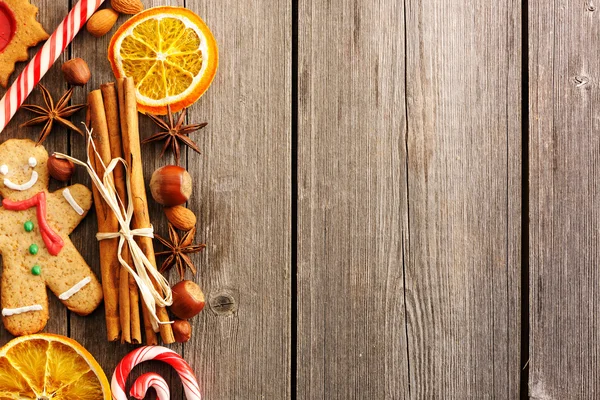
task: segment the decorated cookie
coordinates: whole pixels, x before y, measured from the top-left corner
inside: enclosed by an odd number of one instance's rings
[[[49,38],[49,36],[41,25],[36,19],[38,8],[31,4],[26,0],[0,0],[0,85],[7,87],[9,77],[14,70],[16,61],[24,61],[28,59],[28,48],[35,45],[41,41]]]
[[[89,189],[81,185],[75,185],[60,189],[52,193],[48,192],[48,154],[44,148],[29,140],[11,139],[0,145],[0,194],[3,199],[3,206],[0,210],[0,252],[3,258],[1,289],[2,320],[7,330],[17,336],[39,332],[44,328],[49,316],[46,286],[71,310],[80,315],[86,315],[92,312],[102,300],[102,291],[100,283],[71,241],[69,235],[85,216],[92,205],[92,197]]]

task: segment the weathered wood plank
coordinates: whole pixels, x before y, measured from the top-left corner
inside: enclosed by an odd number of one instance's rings
[[[403,284],[403,248],[407,231],[407,197],[405,140],[406,130],[405,107],[405,60],[404,11],[402,2],[387,0],[368,2],[349,0],[315,1],[299,1],[298,200],[298,326],[297,393],[299,399],[392,399],[408,398],[410,393],[407,357]]]
[[[476,1],[421,2],[408,0],[407,5],[407,68],[409,233],[407,239],[406,293],[411,392],[413,398],[445,397],[450,398],[519,398],[520,255],[521,131],[520,101],[521,67],[521,2],[508,0],[495,2],[493,7]]]
[[[183,351],[200,378],[205,396],[211,399],[290,399],[291,260],[291,2],[284,0],[260,0],[249,2],[223,0],[206,2],[188,1],[187,6],[203,18],[214,34],[220,49],[220,66],[212,86],[189,113],[189,122],[209,122],[206,129],[192,136],[198,140],[202,156],[188,150],[188,169],[195,180],[194,193],[187,206],[199,215],[198,240],[207,244],[207,250],[195,259],[200,269],[195,279],[202,287],[210,304],[193,322],[194,335]]]
[[[50,35],[68,12],[68,3],[49,0],[42,0],[33,2],[39,9],[38,20]],[[20,124],[36,116],[25,110],[19,110],[13,119],[2,133],[1,142],[11,138],[26,138],[37,141],[42,126],[37,127],[19,128]],[[60,334],[67,335],[67,315],[68,311],[52,293],[48,290],[50,317],[45,331]],[[55,99],[61,96],[68,87],[62,79],[62,74],[59,66],[54,66],[42,80],[42,84],[47,87]],[[49,138],[44,142],[44,146],[50,154],[54,151],[68,151],[68,137],[67,130],[57,125]],[[33,104],[43,104],[43,98],[36,88],[31,96],[27,99],[26,103]],[[2,326],[0,330],[0,346],[13,338]],[[12,83],[28,63],[18,63],[16,70],[11,77]],[[30,58],[36,53],[43,43],[29,50]],[[51,181],[50,190],[54,190],[63,185]],[[4,96],[5,90],[0,87],[0,96]],[[73,234],[74,237],[81,228],[77,228]],[[57,61],[66,60],[64,55]]]
[[[529,29],[530,37],[530,244],[530,287],[531,323],[529,392],[532,399],[581,399],[598,398],[600,385],[596,377],[600,348],[598,340],[599,322],[597,312],[600,300],[598,292],[600,251],[598,244],[600,193],[598,177],[600,170],[600,138],[599,134],[600,100],[598,96],[600,33],[598,5],[591,1],[559,3],[532,1],[530,5]]]

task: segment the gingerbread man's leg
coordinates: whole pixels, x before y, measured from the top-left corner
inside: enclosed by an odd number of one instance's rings
[[[86,262],[70,240],[66,239],[65,244],[58,256],[52,258],[50,262],[44,266],[43,273],[44,279],[46,284],[50,289],[62,302],[68,309],[80,315],[86,315],[95,310],[102,300],[103,294],[100,283]]]
[[[48,302],[47,294],[43,277],[34,274],[29,267],[24,267],[25,263],[12,258],[18,258],[18,254],[8,254],[3,257],[2,286],[1,302],[2,306],[2,317],[4,325],[9,332],[14,335],[21,335],[37,333],[45,327],[49,317]]]

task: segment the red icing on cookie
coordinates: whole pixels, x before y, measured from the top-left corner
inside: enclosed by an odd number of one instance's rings
[[[48,224],[46,218],[46,196],[44,192],[39,192],[38,194],[28,199],[21,201],[12,201],[8,199],[3,199],[2,203],[5,209],[15,211],[23,211],[35,206],[36,206],[36,213],[41,235],[49,253],[54,256],[58,255],[64,246],[64,243],[62,239]]]
[[[0,1],[0,53],[8,46],[15,34],[16,28],[16,23],[15,16],[6,3]]]

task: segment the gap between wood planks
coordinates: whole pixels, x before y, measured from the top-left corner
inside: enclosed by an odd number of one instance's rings
[[[408,117],[409,113],[408,98],[406,94],[406,89],[408,85],[408,74],[407,70],[408,60],[408,30],[407,26],[408,22],[407,13],[407,0],[403,0],[404,34],[404,80],[405,94],[404,98],[405,118],[405,142],[404,140],[406,159],[406,198],[410,199],[409,176],[409,147],[408,138],[409,130]],[[412,398],[411,387],[411,370],[410,359],[409,336],[408,329],[406,291],[406,254],[404,234],[402,234],[402,277],[403,293],[405,334],[406,346],[408,388],[409,398]],[[410,231],[410,204],[407,200],[407,227],[409,233]],[[410,235],[408,235],[408,244],[410,249]]]
[[[297,398],[297,362],[298,354],[297,350],[298,344],[297,336],[298,326],[298,283],[297,279],[298,269],[298,248],[297,244],[298,240],[298,147],[299,143],[298,132],[298,106],[299,102],[298,93],[298,77],[299,79],[298,54],[299,18],[299,0],[292,0],[292,24],[291,65],[291,163],[291,269],[291,288],[290,292],[291,310],[291,326],[290,339],[291,343],[290,347],[291,369],[290,391],[292,400]]]
[[[521,368],[520,375],[520,399],[529,399],[528,387],[529,375],[530,317],[529,286],[530,281],[529,260],[529,35],[528,0],[523,0],[522,5],[522,17],[521,21],[522,37],[521,49],[522,63],[522,153],[522,166],[521,177],[522,181],[521,200],[521,329],[520,364]]]
[[[67,307],[67,337],[72,338],[71,329],[71,319],[72,315],[71,311]],[[67,154],[72,155],[71,141],[72,139],[72,133],[69,128],[67,131]],[[73,58],[73,51],[72,44],[69,44],[67,48],[68,56],[69,60]],[[71,10],[74,4],[73,3],[74,0],[68,0],[68,9]],[[73,105],[73,99],[69,100],[69,105]],[[72,184],[71,180],[68,184]]]

